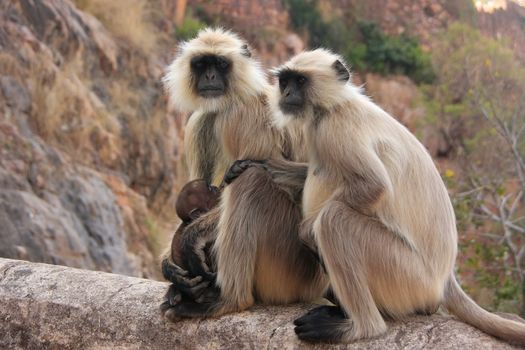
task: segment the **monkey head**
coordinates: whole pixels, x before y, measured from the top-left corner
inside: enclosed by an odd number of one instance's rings
[[[163,80],[171,100],[175,107],[181,111],[190,111],[201,110],[205,112],[215,112],[223,109],[230,105],[232,101],[242,101],[247,97],[261,94],[267,85],[266,78],[258,62],[253,59],[247,43],[233,33],[219,28],[217,29],[208,28],[200,31],[194,39],[180,44],[178,48],[175,60],[171,63]]]
[[[218,188],[209,184],[204,180],[198,179],[189,182],[182,188],[177,199],[176,206],[176,210],[177,214],[182,221],[186,223],[189,223],[210,210],[220,201],[220,192]]]
[[[344,88],[349,84],[351,75],[343,59],[339,56],[325,49],[318,49],[311,51],[307,51],[299,54],[286,63],[272,71],[277,81],[271,95],[270,102],[274,111],[274,116],[278,125],[283,126],[292,121],[301,117],[315,116],[316,107],[326,110],[332,108],[343,101],[347,100],[345,95],[348,89]]]

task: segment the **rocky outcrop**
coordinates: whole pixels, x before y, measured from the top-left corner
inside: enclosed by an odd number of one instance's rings
[[[412,127],[416,125],[419,120],[424,116],[425,112],[423,107],[417,104],[421,98],[418,88],[407,76],[396,76],[382,77],[376,74],[368,73],[364,79],[364,87],[366,94],[372,98],[374,102],[378,104],[389,113],[394,116],[402,123],[406,126]]]
[[[0,342],[0,348],[13,349],[223,349],[241,348],[288,349],[334,349],[332,345],[312,345],[299,341],[294,334],[292,320],[306,311],[310,306],[264,307],[260,306],[244,312],[206,320],[187,320],[172,324],[161,317],[158,308],[168,284],[164,283],[112,274],[4,259],[0,259]],[[435,315],[430,317],[414,317],[405,322],[391,323],[388,333],[379,338],[334,347],[340,349],[466,349],[514,349],[515,347],[502,342],[448,316]]]
[[[180,165],[181,120],[168,110],[160,82],[163,68],[175,43],[173,38],[149,52],[132,41],[111,32],[96,18],[76,8],[72,2],[65,0],[19,1],[0,1],[0,256],[111,271],[130,275],[154,277],[158,275],[153,250],[156,238],[164,228],[156,223],[164,212],[169,221],[175,217],[171,209],[178,181],[184,181]]]

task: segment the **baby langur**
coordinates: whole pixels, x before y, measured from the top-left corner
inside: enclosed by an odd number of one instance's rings
[[[312,341],[345,342],[382,335],[388,329],[382,315],[399,318],[418,312],[434,312],[441,303],[457,317],[491,335],[513,342],[525,344],[525,324],[499,317],[480,308],[462,290],[453,273],[457,250],[457,235],[454,211],[444,184],[430,156],[423,145],[401,124],[375,104],[350,82],[350,73],[340,57],[322,49],[299,54],[274,72],[279,80],[271,102],[276,110],[277,124],[300,123],[304,125],[309,157],[309,167],[303,195],[303,209],[305,228],[301,235],[306,241],[317,246],[340,306],[322,306],[295,320],[295,331],[301,339]]]
[[[204,179],[197,179],[187,183],[181,190],[178,196],[176,204],[176,211],[178,216],[182,221],[172,239],[170,255],[171,259],[165,258],[162,263],[162,270],[164,277],[168,280],[176,283],[177,288],[169,291],[165,307],[175,304],[183,300],[183,296],[187,300],[196,300],[202,302],[217,294],[211,294],[203,295],[207,290],[210,281],[201,282],[201,276],[213,276],[214,264],[210,252],[212,241],[202,241],[198,239],[200,235],[195,235],[195,227],[190,227],[194,221],[215,207],[220,199],[220,191],[218,187],[208,184]],[[181,279],[184,276],[184,281],[177,282],[177,278]],[[203,270],[204,266],[209,267],[209,270]]]
[[[172,260],[180,267],[187,270],[195,276],[202,274],[201,271],[194,271],[202,267],[201,258],[199,258],[198,265],[194,266],[192,261],[188,261],[190,256],[194,255],[196,250],[191,244],[192,242],[191,238],[184,234],[185,228],[198,218],[212,209],[219,203],[220,197],[220,191],[218,187],[208,184],[204,179],[197,179],[187,183],[181,190],[177,199],[176,206],[176,210],[177,214],[182,221],[180,226],[173,238],[171,248]],[[210,257],[207,253],[205,257],[208,266],[210,266]]]

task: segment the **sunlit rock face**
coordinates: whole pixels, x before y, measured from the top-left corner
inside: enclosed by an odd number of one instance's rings
[[[160,215],[170,217],[178,181],[183,182],[180,146],[182,119],[168,110],[160,82],[164,65],[168,62],[175,39],[160,43],[148,52],[130,40],[116,36],[94,17],[77,9],[71,0],[39,1],[0,1],[0,128],[0,256],[25,259],[121,273],[138,276],[158,277],[155,259],[157,238],[172,228],[158,223]],[[160,38],[164,33],[156,31]]]

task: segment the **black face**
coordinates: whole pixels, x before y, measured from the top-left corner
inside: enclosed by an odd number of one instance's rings
[[[232,64],[226,57],[213,55],[203,55],[201,56],[197,56],[192,59],[190,64],[194,83],[194,87],[198,95],[207,98],[212,98],[221,96],[226,93],[228,85],[228,74],[230,73]]]
[[[278,74],[279,86],[281,94],[279,105],[281,109],[284,113],[289,113],[293,114],[301,111],[304,109],[306,100],[306,89],[309,82],[308,77],[300,73],[292,71],[282,71]]]

